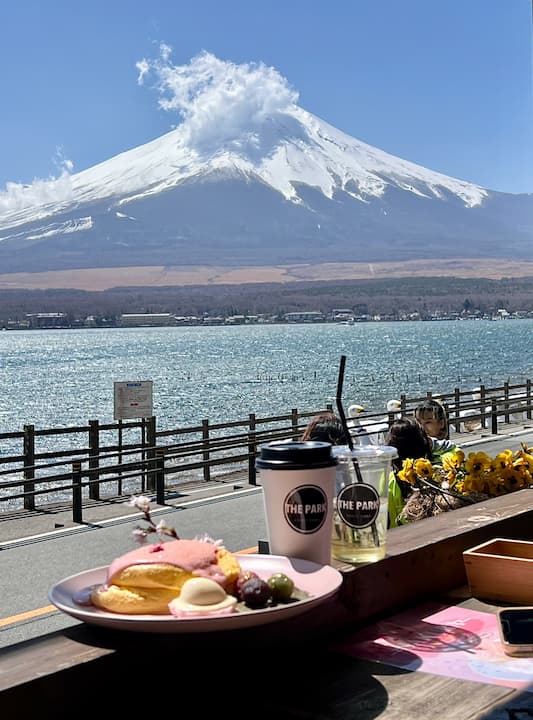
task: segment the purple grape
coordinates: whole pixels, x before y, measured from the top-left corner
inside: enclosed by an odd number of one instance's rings
[[[272,591],[268,583],[258,577],[247,580],[241,587],[240,590],[240,595],[246,606],[252,609],[258,609],[266,607],[272,597]]]

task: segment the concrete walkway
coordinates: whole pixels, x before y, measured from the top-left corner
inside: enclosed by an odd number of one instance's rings
[[[121,496],[97,501],[85,500],[83,507],[83,524],[75,523],[72,518],[72,506],[67,504],[46,505],[35,511],[24,510],[0,512],[0,548],[23,539],[48,534],[61,534],[77,528],[100,527],[108,522],[127,517],[141,516],[136,509],[126,504],[127,497]],[[249,485],[247,473],[243,472],[223,481],[207,484],[183,484],[167,494],[166,508],[184,508],[206,500],[208,498],[228,499],[251,493],[261,492],[260,486]],[[452,433],[450,438],[466,451],[470,452],[480,448],[493,455],[505,448],[518,450],[522,441],[529,447],[533,446],[533,421],[529,424],[509,424],[498,426],[498,435],[492,435],[488,431],[469,433]],[[157,507],[154,511],[154,517],[157,513]]]
[[[47,504],[36,510],[23,510],[0,512],[0,549],[8,543],[29,537],[51,533],[61,534],[70,529],[78,528],[97,527],[110,521],[129,517],[142,516],[137,509],[127,504],[128,496],[124,495],[98,500],[84,500],[82,513],[83,523],[74,522],[72,516],[72,505],[68,503]],[[247,484],[247,474],[242,473],[241,478],[233,474],[231,482],[225,481],[213,483],[188,485],[169,491],[166,496],[166,507],[182,508],[196,504],[209,498],[237,497],[250,492],[260,492],[260,488]],[[153,498],[154,518],[158,507],[155,503],[155,494],[146,492],[147,497]]]

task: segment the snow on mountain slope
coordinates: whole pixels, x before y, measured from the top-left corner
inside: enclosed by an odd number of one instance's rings
[[[302,203],[296,187],[298,183],[319,189],[330,200],[337,190],[343,190],[360,202],[369,202],[372,197],[381,197],[389,185],[424,197],[442,198],[444,189],[458,197],[468,207],[478,206],[489,193],[483,188],[427,169],[356,140],[302,109],[296,106],[284,116],[284,125],[278,117],[262,138],[258,137],[247,145],[239,137],[235,143],[245,146],[239,149],[222,149],[205,157],[185,144],[181,127],[146,144],[128,151],[84,171],[49,182],[49,192],[41,203],[36,202],[30,187],[25,198],[23,191],[18,209],[0,213],[0,229],[12,228],[18,225],[44,219],[84,203],[106,200],[114,207],[168,190],[183,181],[214,170],[233,170],[258,178],[292,202]],[[50,202],[55,194],[56,202]]]

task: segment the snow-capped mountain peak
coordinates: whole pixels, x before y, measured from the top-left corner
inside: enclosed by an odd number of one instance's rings
[[[295,105],[283,115],[283,123],[278,120],[264,125],[269,129],[268,137],[238,138],[223,148],[202,153],[186,145],[184,128],[180,127],[146,144],[128,151],[77,174],[67,175],[40,185],[41,203],[35,196],[35,188],[28,186],[19,189],[19,202],[14,210],[5,210],[0,216],[0,229],[42,219],[83,203],[106,200],[118,206],[167,190],[192,177],[207,174],[211,171],[232,170],[255,176],[291,202],[302,203],[297,187],[301,185],[318,189],[330,200],[337,191],[347,192],[358,203],[381,197],[390,185],[423,197],[442,197],[443,189],[456,196],[468,207],[478,206],[487,195],[487,190],[473,184],[450,177],[396,157],[349,136]],[[4,207],[9,204],[4,196]]]
[[[263,66],[232,66],[204,53],[191,63],[196,85],[182,71],[172,78],[170,99],[161,102],[163,109],[178,109],[184,122],[164,135],[75,174],[65,172],[58,178],[22,186],[11,183],[0,196],[0,265],[4,272],[106,266],[217,264],[233,266],[292,263],[397,260],[463,257],[530,257],[533,245],[533,197],[497,193],[399,158],[352,137],[297,105],[297,96],[276,72]]]

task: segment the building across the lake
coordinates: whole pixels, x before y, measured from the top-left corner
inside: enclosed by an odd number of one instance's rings
[[[26,318],[29,323],[29,328],[51,328],[66,327],[68,323],[66,313],[58,312],[43,313],[36,313],[26,314]]]
[[[291,312],[285,313],[284,318],[287,322],[293,322],[297,323],[306,322],[320,322],[324,320],[324,314],[318,311],[300,311],[298,312]]]
[[[155,326],[168,326],[176,324],[175,316],[171,313],[125,313],[120,316],[119,324],[124,327]]]

